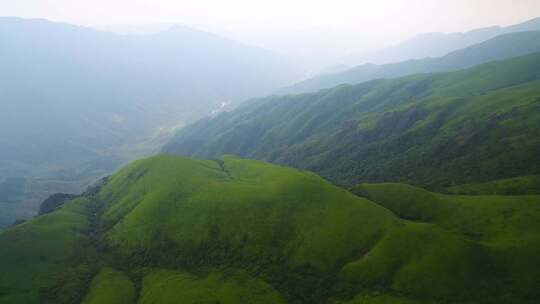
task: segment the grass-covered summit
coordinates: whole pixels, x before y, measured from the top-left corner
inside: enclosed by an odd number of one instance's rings
[[[405,182],[435,188],[475,183],[540,173],[540,52],[523,57],[490,63],[458,72],[416,75],[398,79],[373,81],[351,86],[342,86],[310,94],[269,97],[251,102],[231,112],[222,114],[214,118],[202,120],[180,131],[163,150],[182,155],[206,158],[228,153],[292,166],[317,172],[335,183],[351,186],[361,182]]]
[[[111,177],[98,192],[85,195],[63,204],[54,211],[0,233],[0,303],[332,303],[489,303],[501,299],[508,303],[534,303],[538,298],[538,256],[540,209],[539,196],[487,197],[442,196],[412,187],[387,185],[361,186],[352,193],[334,186],[312,173],[250,160],[243,160],[229,156],[214,160],[194,160],[173,156],[158,156],[133,163]],[[407,198],[412,211],[402,212],[399,206]]]

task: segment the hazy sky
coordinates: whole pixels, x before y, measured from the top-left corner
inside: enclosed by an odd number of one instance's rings
[[[304,51],[306,46],[320,52],[351,51],[393,43],[423,32],[453,32],[494,25],[509,25],[540,16],[540,0],[330,0],[326,1],[316,0],[0,0],[0,16],[37,17],[97,27],[103,27],[109,25],[175,23],[194,25],[250,43],[287,52],[290,47],[298,47],[297,52]],[[302,41],[295,46],[292,41]]]
[[[310,0],[128,0],[0,0],[0,15],[8,16],[39,17],[79,24],[94,25],[176,22],[188,24],[200,24],[225,27],[232,30],[244,27],[264,28],[273,27],[317,27],[360,31],[370,35],[386,34],[403,35],[428,31],[461,31],[473,28],[495,24],[507,25],[540,15],[540,0],[330,0],[326,1]]]

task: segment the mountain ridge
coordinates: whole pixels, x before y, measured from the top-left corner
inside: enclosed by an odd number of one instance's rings
[[[529,126],[536,124],[540,95],[538,84],[540,75],[537,70],[540,52],[531,55],[489,63],[457,72],[415,75],[393,80],[377,80],[356,85],[346,85],[314,93],[299,95],[276,96],[255,100],[231,112],[222,114],[212,119],[206,119],[185,128],[164,148],[163,152],[195,157],[212,157],[223,154],[234,154],[311,170],[340,185],[353,185],[360,182],[405,182],[438,189],[449,186],[538,173],[537,160],[538,143],[535,139],[535,129]],[[509,144],[502,146],[496,145],[501,139]]]
[[[437,32],[421,34],[394,46],[380,50],[373,54],[353,54],[344,59],[349,65],[355,65],[367,63],[382,64],[392,63],[414,59],[418,59],[430,57],[438,57],[443,56],[453,51],[465,48],[470,46],[490,39],[502,34],[513,32],[536,30],[540,30],[540,16],[517,24],[504,27],[498,26],[494,26],[470,30],[465,32],[443,33]]]
[[[323,89],[327,89],[342,84],[355,84],[371,80],[384,78],[389,79],[420,73],[450,72],[493,61],[517,57],[540,51],[540,31],[531,31],[529,32],[519,32],[501,35],[481,43],[459,50],[454,51],[441,57],[419,59],[382,65],[366,64],[348,69],[342,72],[331,74],[327,74],[312,78],[279,90],[275,94],[295,94],[313,92]]]

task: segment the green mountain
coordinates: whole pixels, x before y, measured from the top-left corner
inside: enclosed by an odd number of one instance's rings
[[[435,189],[540,173],[540,52],[527,56],[490,63],[458,72],[418,75],[392,80],[378,80],[352,86],[346,85],[310,94],[269,97],[252,101],[237,109],[210,119],[205,119],[185,128],[164,148],[165,152],[197,157],[210,158],[225,154],[231,154],[283,164],[314,171],[337,184],[351,186],[361,182],[405,182]]]
[[[250,160],[243,160],[228,156],[214,160],[193,160],[172,156],[160,156],[135,162],[108,179],[101,188],[64,203],[54,211],[0,232],[0,303],[307,303],[496,303],[536,303],[539,297],[540,229],[539,196],[460,196],[440,195],[402,184],[361,185],[353,189],[354,194],[334,186],[312,173]]]
[[[245,99],[270,92],[294,80],[295,69],[288,61],[269,51],[249,46],[198,30],[177,26],[156,34],[135,36],[114,34],[78,26],[44,20],[0,17],[0,184],[7,179],[25,178],[26,187],[21,199],[14,201],[0,195],[0,214],[14,213],[21,216],[36,212],[40,202],[53,192],[78,192],[94,180],[118,168],[121,164],[158,150],[176,128]],[[11,224],[16,218],[0,219],[0,227]]]
[[[501,35],[484,42],[471,46],[467,48],[455,51],[441,57],[420,59],[382,65],[371,64],[367,64],[355,67],[342,72],[323,75],[308,79],[286,88],[278,90],[277,93],[282,94],[294,94],[312,92],[333,87],[342,84],[355,84],[371,80],[383,78],[395,78],[413,74],[456,71],[492,61],[506,59],[526,55],[540,51],[540,31],[531,31],[529,32],[520,32]]]
[[[517,24],[505,27],[495,26],[475,29],[465,32],[444,33],[436,32],[421,34],[410,39],[384,49],[369,53],[360,53],[352,54],[343,59],[345,63],[355,65],[368,63],[381,64],[394,63],[409,60],[420,59],[428,57],[440,57],[457,50],[463,49],[488,40],[500,35],[516,32],[533,31],[540,30],[540,18],[536,18]]]
[[[529,194],[540,194],[540,175],[531,175],[527,176],[520,176],[511,178],[480,183],[474,183],[455,186],[447,188],[446,192],[453,194],[472,194],[470,195],[487,194],[512,195]]]

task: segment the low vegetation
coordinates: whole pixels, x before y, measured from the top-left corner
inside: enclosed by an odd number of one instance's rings
[[[134,162],[107,180],[101,188],[64,204],[54,211],[0,232],[0,303],[178,303],[280,303],[492,303],[502,299],[507,303],[534,303],[538,299],[539,251],[540,197],[532,195],[514,196],[471,196],[438,194],[403,184],[365,184],[354,187],[350,192],[334,186],[312,173],[251,160],[243,160],[230,156],[215,160],[192,160],[174,156],[160,156]]]
[[[174,140],[164,147],[165,152],[195,157],[210,158],[229,153],[249,158],[254,158],[314,171],[338,185],[351,186],[364,182],[403,182],[422,186],[432,190],[443,191],[449,187],[540,173],[540,53],[487,64],[458,72],[410,76],[394,80],[379,80],[352,86],[344,86],[309,94],[270,97],[252,102],[229,113],[225,113],[212,119],[203,120],[180,131]]]

